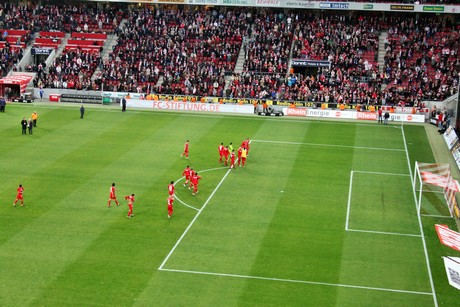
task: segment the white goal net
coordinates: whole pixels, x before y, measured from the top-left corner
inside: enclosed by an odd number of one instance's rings
[[[460,215],[459,207],[456,198],[456,193],[460,191],[460,186],[458,182],[452,178],[449,164],[424,163],[416,162],[415,164],[414,181],[414,193],[417,197],[417,210],[420,215],[424,211],[428,214],[434,214],[433,211],[441,211],[439,205],[436,209],[436,202],[440,203],[438,197],[432,195],[442,195],[447,205],[450,216],[459,219]],[[427,193],[432,194],[427,196]]]

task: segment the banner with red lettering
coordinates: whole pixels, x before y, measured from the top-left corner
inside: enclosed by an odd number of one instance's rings
[[[441,243],[454,249],[458,251],[460,251],[460,233],[457,232],[452,230],[446,225],[444,225],[436,224],[435,226],[439,239]]]

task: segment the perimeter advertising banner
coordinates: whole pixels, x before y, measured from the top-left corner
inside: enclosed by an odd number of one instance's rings
[[[349,10],[358,11],[362,10],[379,12],[384,11],[415,12],[433,13],[460,14],[460,5],[434,5],[412,4],[398,4],[365,2],[327,1],[301,0],[120,0],[94,0],[102,2],[124,2],[128,3],[169,4],[200,5],[236,6],[243,7],[274,7],[298,9],[340,10]]]
[[[460,258],[456,257],[443,257],[445,267],[448,280],[450,285],[460,290]]]
[[[374,112],[361,112],[348,110],[346,111],[335,110],[325,109],[303,108],[283,108],[283,111],[286,116],[303,116],[312,117],[327,118],[346,119],[361,120],[374,121],[378,120],[378,115]],[[391,113],[390,116],[389,121],[406,122],[425,123],[425,115],[415,114],[405,114]]]
[[[206,103],[194,102],[196,103],[188,102],[182,102],[153,100],[127,99],[127,108],[143,108],[161,110],[193,112],[220,113],[227,113],[250,114],[254,114],[254,107],[251,105],[234,105],[218,104]]]
[[[460,251],[460,233],[457,232],[452,230],[446,225],[436,224],[435,226],[438,236],[439,239],[442,244],[450,247],[458,251]]]

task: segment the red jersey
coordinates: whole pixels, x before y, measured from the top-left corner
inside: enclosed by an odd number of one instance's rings
[[[195,171],[192,169],[190,169],[189,172],[189,179],[193,178],[194,174],[195,176]]]
[[[174,199],[173,197],[169,197],[168,196],[167,201],[168,208],[172,208],[174,200]]]
[[[174,195],[175,189],[175,188],[174,184],[169,184],[168,187],[168,192],[170,196]]]
[[[186,142],[184,145],[184,152],[188,152],[189,150],[189,142]]]
[[[124,199],[128,200],[128,205],[132,205],[133,204],[135,200],[134,201],[134,196],[130,195],[124,197],[126,198]]]
[[[182,174],[182,176],[184,176],[188,181],[190,174],[190,168],[188,167],[186,168],[185,168]]]
[[[241,145],[238,149],[237,154],[239,159],[240,158],[241,158],[242,153],[242,149]]]
[[[24,188],[22,187],[18,187],[17,192],[18,195],[22,195],[24,190]]]
[[[114,186],[111,186],[110,189],[110,197],[111,199],[115,199],[116,197],[116,190]]]
[[[220,156],[223,156],[224,152],[224,150],[225,146],[221,145],[218,146],[218,151]]]
[[[231,159],[231,163],[234,163],[235,159],[235,154],[236,153],[232,152],[230,157]]]
[[[194,174],[191,180],[194,185],[198,185],[198,183],[201,178],[202,177],[196,174]]]
[[[224,157],[226,157],[227,158],[229,154],[228,148],[226,147],[224,147],[223,152]]]

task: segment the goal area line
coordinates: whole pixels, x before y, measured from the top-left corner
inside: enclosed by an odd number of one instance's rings
[[[355,232],[375,234],[386,235],[393,235],[400,236],[415,237],[419,238],[422,236],[419,234],[401,233],[395,232],[391,232],[371,230],[358,229],[350,228],[349,226],[351,206],[351,199],[353,191],[353,177],[354,173],[369,174],[377,175],[400,176],[408,177],[411,178],[409,174],[382,172],[365,171],[357,170],[351,170],[350,175],[350,181],[348,197],[347,206],[346,220],[345,225],[345,231]]]

